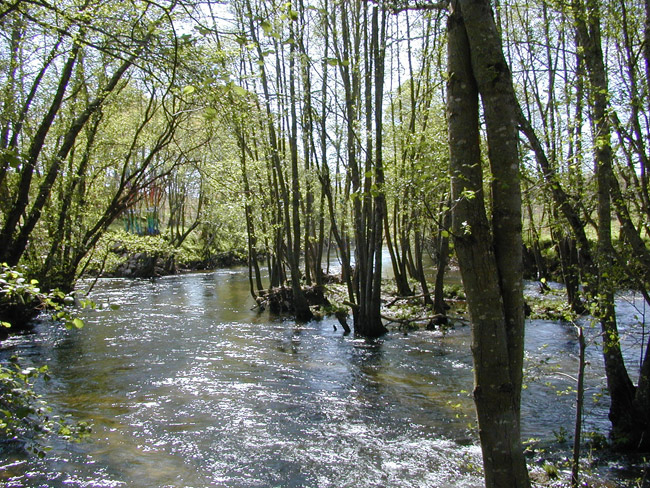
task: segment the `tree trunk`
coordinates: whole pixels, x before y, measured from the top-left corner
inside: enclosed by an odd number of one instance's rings
[[[446,314],[446,305],[444,301],[444,277],[449,258],[449,230],[451,217],[450,202],[445,203],[447,209],[443,211],[443,219],[441,231],[439,234],[439,243],[437,257],[437,267],[435,281],[433,308],[436,314]]]
[[[489,2],[460,0],[452,2],[448,25],[448,112],[452,198],[455,203],[452,219],[452,229],[472,322],[472,350],[474,358],[475,381],[474,396],[477,412],[483,457],[486,487],[530,487],[520,434],[520,397],[522,376],[524,323],[521,250],[521,201],[519,191],[515,100],[509,70],[503,57]],[[492,226],[487,218],[484,201],[479,134],[479,90],[483,99],[488,135],[489,155],[494,181],[493,190]]]
[[[614,296],[613,264],[616,258],[612,242],[611,220],[612,195],[620,211],[623,204],[613,169],[613,150],[611,144],[611,126],[608,114],[609,106],[609,92],[602,48],[599,5],[593,1],[573,0],[572,4],[578,45],[582,50],[590,88],[591,118],[595,141],[595,168],[598,187],[598,250],[597,313],[601,326],[605,367],[610,398],[609,418],[612,424],[611,434],[615,447],[626,449],[646,449],[650,444],[650,414],[640,406],[639,399],[647,396],[648,392],[638,391],[631,380],[624,362],[616,319]],[[623,220],[622,231],[632,238],[634,235],[627,220]],[[646,252],[636,257],[644,260]],[[648,387],[648,380],[644,377],[644,386]]]
[[[17,253],[13,242],[14,234],[29,202],[29,194],[36,165],[46,141],[47,135],[61,107],[65,93],[67,89],[80,48],[80,44],[75,44],[62,70],[57,89],[47,112],[32,139],[26,159],[22,166],[20,173],[20,180],[16,197],[12,203],[6,217],[3,228],[0,232],[0,240],[3,244],[3,248],[0,252],[0,262],[5,262],[11,265],[16,265],[18,260],[14,258]]]
[[[297,142],[296,138],[297,130],[297,119],[295,113],[295,88],[293,64],[290,69],[290,84],[292,108],[291,153],[291,196],[285,180],[279,155],[280,147],[274,123],[274,116],[271,110],[269,84],[264,66],[260,64],[260,73],[265,102],[267,121],[267,129],[269,140],[271,164],[279,187],[281,199],[276,202],[278,206],[282,207],[286,245],[285,249],[291,277],[291,285],[296,318],[301,321],[310,320],[313,316],[301,286],[301,275],[299,265],[300,237],[299,206],[299,195],[297,159]],[[247,4],[249,20],[249,31],[256,45],[259,59],[263,61],[264,57],[254,23],[256,18],[253,14],[251,5],[249,0]],[[285,240],[278,239],[278,244]],[[277,255],[281,255],[280,248]],[[292,64],[295,58],[291,57]],[[291,217],[293,213],[293,222]]]
[[[383,95],[383,67],[385,24],[385,12],[382,11],[381,32],[379,25],[377,7],[373,11],[370,46],[366,36],[363,47],[361,41],[362,16],[367,16],[368,5],[358,0],[341,2],[341,43],[335,45],[341,77],[345,92],[346,131],[349,178],[352,189],[352,209],[355,244],[355,265],[353,283],[354,296],[350,296],[352,307],[355,333],[367,337],[378,337],[386,332],[380,316],[381,250],[385,204],[383,193],[383,169],[381,161],[381,134],[376,134],[374,151],[372,144],[372,108]],[[365,172],[360,163],[361,148],[358,127],[361,102],[361,88],[362,84],[360,55],[362,46],[366,57],[365,90],[366,112],[365,125],[367,134],[365,151],[366,157]],[[381,125],[381,106],[375,108],[375,126]],[[373,103],[371,86],[374,78],[375,98]],[[373,79],[372,65],[375,70]]]
[[[52,187],[59,174],[60,167],[73,147],[79,134],[90,118],[100,107],[117,86],[122,77],[135,61],[142,51],[142,47],[122,63],[116,70],[104,88],[99,91],[99,95],[91,102],[79,116],[75,118],[63,137],[59,148],[39,187],[36,198],[31,206],[28,214],[15,239],[10,240],[2,256],[9,265],[16,265],[25,251],[29,239],[33,230],[40,219],[43,208],[49,198]],[[40,153],[40,147],[37,152],[31,154],[29,166],[33,168]],[[19,200],[20,204],[16,210],[22,206],[23,210],[27,205],[26,201]],[[42,134],[43,140],[38,146],[42,147],[47,131]],[[3,229],[3,237],[5,232],[9,230],[9,226]],[[72,56],[69,61],[74,66],[74,59]],[[31,183],[31,176],[27,180],[27,184]],[[65,91],[66,80],[65,85],[59,86]]]
[[[404,266],[402,266],[402,261],[399,255],[399,250],[393,242],[389,225],[388,212],[386,212],[384,216],[384,221],[386,245],[390,255],[392,268],[398,295],[403,296],[408,296],[413,294],[413,292],[410,288]],[[400,213],[398,209],[399,202],[395,201],[394,203],[396,216]]]

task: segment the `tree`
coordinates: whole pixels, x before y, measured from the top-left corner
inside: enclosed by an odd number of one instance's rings
[[[642,449],[648,437],[648,364],[647,344],[641,344],[638,385],[634,385],[623,352],[616,317],[616,288],[634,286],[650,302],[649,255],[644,237],[648,232],[647,177],[647,104],[641,101],[647,90],[647,49],[643,44],[648,32],[642,21],[647,15],[642,4],[630,1],[604,2],[593,1],[573,1],[565,5],[532,2],[524,7],[512,1],[503,10],[513,61],[519,64],[522,101],[520,125],[538,164],[538,177],[543,178],[552,226],[570,302],[575,313],[583,313],[586,309],[578,295],[583,296],[601,327],[604,357],[611,399],[610,410],[613,444],[621,448]],[[519,12],[520,22],[510,21],[512,11]],[[598,237],[595,244],[587,237],[592,229]],[[589,149],[593,154],[593,166],[589,166]],[[543,23],[535,23],[535,18],[548,19]],[[558,38],[562,48],[555,49]],[[616,215],[618,226],[611,220]]]
[[[521,227],[521,200],[519,183],[516,104],[510,72],[502,53],[500,40],[489,1],[452,1],[448,24],[448,104],[450,159],[453,209],[453,235],[472,322],[472,352],[474,357],[475,379],[474,397],[477,411],[486,483],[487,487],[526,487],[530,485],[520,437],[520,404],[522,380],[524,326]],[[492,220],[488,220],[485,208],[479,126],[479,93],[482,99],[487,132],[488,154],[492,176]]]
[[[381,136],[384,65],[385,25],[386,13],[382,7],[372,7],[370,37],[363,27],[369,16],[368,5],[357,0],[345,1],[341,4],[340,27],[334,29],[333,45],[336,56],[335,65],[339,67],[339,74],[345,93],[344,117],[346,124],[346,161],[351,192],[352,220],[355,248],[355,265],[350,300],[353,312],[355,333],[368,337],[378,337],[387,332],[380,317],[381,261],[381,245],[383,241],[383,222],[385,209],[384,182],[382,156],[383,147]],[[360,127],[365,127],[365,138],[360,132]]]
[[[0,233],[5,244],[0,252],[0,260],[16,265],[28,252],[38,256],[35,272],[46,286],[72,287],[79,262],[93,248],[101,234],[126,206],[125,186],[121,186],[103,217],[88,228],[77,229],[83,242],[70,243],[71,229],[70,220],[88,186],[89,176],[93,169],[93,153],[105,123],[102,112],[128,82],[128,74],[146,52],[154,58],[168,47],[165,43],[171,37],[163,24],[175,6],[130,5],[124,12],[123,23],[113,23],[111,5],[86,2],[79,5],[67,3],[63,6],[22,4],[4,15],[14,20],[14,33],[9,52],[38,57],[43,45],[52,47],[34,73],[24,72],[19,84],[15,70],[10,72],[2,106],[2,169],[0,177],[4,203]],[[168,144],[179,117],[170,116],[150,154],[142,160],[149,165],[158,151]],[[152,181],[149,174],[124,167],[122,185]],[[40,242],[34,237],[50,231],[51,245],[44,264],[39,263],[43,250],[35,251]],[[154,95],[148,116],[165,104],[156,104]],[[51,212],[56,214],[54,225],[42,221]],[[124,40],[120,29],[129,24],[129,35]],[[136,155],[131,153],[126,158],[127,163]],[[142,128],[152,119],[146,116]],[[65,59],[60,67],[59,57]],[[95,20],[87,23],[87,16]],[[48,276],[52,271],[59,276]]]
[[[592,128],[595,141],[594,157],[598,187],[598,253],[597,260],[598,278],[596,285],[598,291],[596,312],[601,325],[606,376],[611,400],[609,417],[612,424],[612,436],[616,447],[645,450],[650,444],[650,354],[647,349],[640,372],[639,385],[635,386],[629,376],[622,353],[619,333],[616,320],[613,280],[616,255],[612,240],[612,204],[617,211],[623,235],[632,246],[631,255],[646,268],[650,261],[650,253],[633,223],[621,193],[614,169],[614,153],[611,143],[611,122],[608,84],[602,48],[601,34],[600,7],[597,1],[572,0],[572,10],[576,25],[577,44],[583,51],[589,86]],[[650,284],[644,276],[643,286]]]

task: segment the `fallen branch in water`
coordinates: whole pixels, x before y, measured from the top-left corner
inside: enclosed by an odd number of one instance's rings
[[[381,317],[386,320],[390,323],[397,323],[401,325],[408,325],[413,323],[424,322],[429,323],[433,322],[437,325],[442,325],[446,324],[450,320],[454,321],[463,322],[468,324],[471,322],[467,319],[459,316],[449,316],[441,314],[437,314],[432,316],[421,317],[405,318],[399,318],[387,316],[382,314]]]
[[[433,295],[430,293],[423,293],[423,294],[407,296],[402,296],[394,297],[390,302],[385,305],[386,308],[393,306],[396,302],[401,301],[405,301],[413,299],[418,299]],[[465,303],[467,300],[461,299],[444,298],[444,302],[459,303]]]
[[[394,305],[396,302],[400,301],[404,301],[414,299],[425,298],[423,297],[431,296],[431,293],[425,293],[418,295],[402,296],[394,297],[390,302],[385,305],[386,307],[390,307]]]

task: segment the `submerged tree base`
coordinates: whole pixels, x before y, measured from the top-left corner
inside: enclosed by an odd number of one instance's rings
[[[271,313],[277,314],[288,313],[295,313],[293,290],[289,287],[281,286],[269,290],[261,291],[256,299],[257,305],[262,312],[268,308]],[[303,292],[308,302],[310,307],[330,307],[332,303],[325,297],[325,289],[321,286],[316,285],[308,287],[303,287]]]

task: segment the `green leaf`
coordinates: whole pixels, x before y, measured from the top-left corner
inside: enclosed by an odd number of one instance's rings
[[[78,329],[79,329],[83,328],[85,324],[84,324],[83,320],[82,320],[78,318],[74,318],[72,321],[73,326]]]
[[[469,200],[473,200],[476,196],[476,192],[472,190],[466,189],[464,189],[461,193],[461,197],[466,199]]]
[[[95,309],[96,307],[96,303],[92,300],[85,298],[87,299],[81,299],[79,302],[82,308],[87,309],[85,308],[91,309]]]
[[[239,96],[244,96],[248,93],[247,90],[240,86],[235,84],[232,84],[231,87],[234,93]]]
[[[21,163],[21,162],[20,158],[16,155],[10,152],[6,152],[3,159],[6,161],[11,168],[16,169]]]
[[[185,95],[190,95],[195,92],[196,88],[195,87],[191,85],[187,85],[182,89],[182,93]]]
[[[271,24],[268,20],[263,20],[260,25],[264,31],[266,33],[264,34],[270,35],[270,32],[271,34],[273,28]]]

